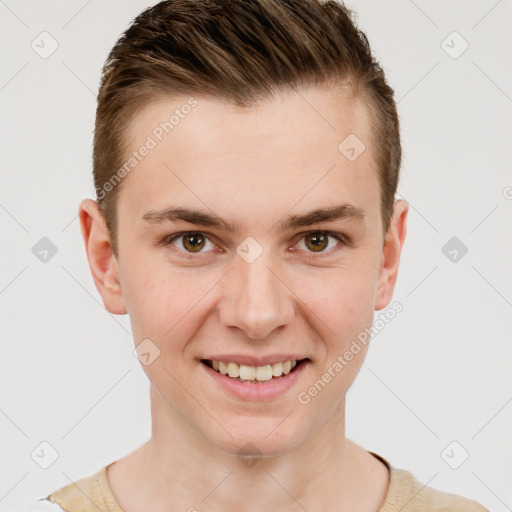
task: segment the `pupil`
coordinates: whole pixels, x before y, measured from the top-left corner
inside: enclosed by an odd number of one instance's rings
[[[312,240],[312,243],[315,248],[315,252],[317,252],[317,249],[321,249],[325,248],[325,242],[327,237],[324,235],[312,234],[314,235],[310,235],[310,243]]]
[[[199,250],[202,246],[202,245],[200,241],[198,243],[198,240],[203,236],[194,234],[192,235],[188,235],[188,236],[184,238],[184,243],[185,249],[189,249],[189,247],[187,247],[187,244],[190,245],[193,250],[199,248]],[[192,243],[189,242],[192,240]]]

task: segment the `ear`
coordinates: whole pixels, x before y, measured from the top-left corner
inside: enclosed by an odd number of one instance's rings
[[[376,293],[374,308],[377,311],[386,307],[391,300],[397,277],[401,251],[405,240],[407,228],[407,218],[409,207],[408,203],[404,199],[395,200],[392,219],[386,235],[379,270],[379,275]]]
[[[106,309],[112,314],[126,314],[127,310],[122,292],[117,262],[112,249],[109,233],[102,213],[97,202],[91,199],[84,199],[79,206],[79,214],[80,224],[90,268],[96,287],[101,296]]]

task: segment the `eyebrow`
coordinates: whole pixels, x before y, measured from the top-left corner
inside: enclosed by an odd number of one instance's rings
[[[153,225],[161,224],[166,222],[183,221],[200,226],[220,228],[230,232],[235,232],[240,228],[240,224],[210,213],[183,207],[170,207],[163,210],[150,210],[143,215],[141,219],[146,223]],[[279,228],[283,231],[304,227],[323,222],[332,222],[340,220],[355,220],[361,223],[366,217],[366,212],[361,208],[349,203],[346,203],[341,205],[315,209],[304,213],[291,215],[278,222]]]

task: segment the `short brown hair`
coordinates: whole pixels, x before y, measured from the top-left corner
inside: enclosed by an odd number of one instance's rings
[[[93,174],[98,203],[108,227],[114,254],[118,256],[116,204],[123,182],[116,173],[126,159],[127,146],[126,133],[130,122],[138,110],[159,96],[192,95],[220,98],[240,107],[250,106],[280,90],[293,89],[298,86],[350,84],[355,95],[362,98],[370,113],[374,158],[380,181],[383,228],[386,233],[391,220],[401,161],[401,149],[398,118],[393,90],[387,83],[383,70],[373,56],[366,35],[355,26],[352,12],[340,1],[326,0],[165,0],[139,14],[112,48],[103,68],[97,104],[93,154]]]

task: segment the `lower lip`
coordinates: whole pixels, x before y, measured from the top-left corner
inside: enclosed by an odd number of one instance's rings
[[[240,399],[254,401],[269,400],[277,397],[283,394],[291,388],[298,380],[310,364],[310,360],[306,360],[296,367],[289,373],[278,378],[274,378],[269,381],[258,383],[244,382],[235,380],[218,372],[201,362],[199,364],[213,380],[217,383],[228,393]]]

